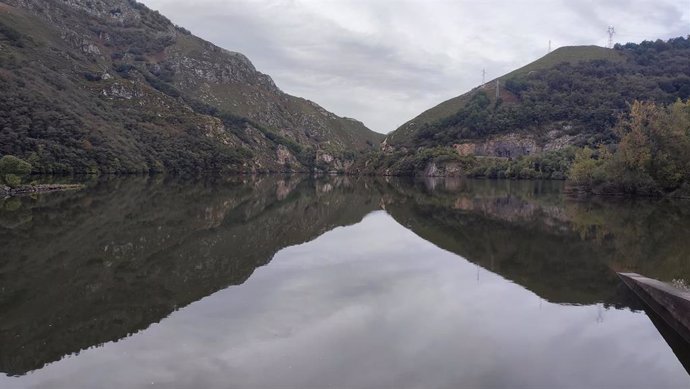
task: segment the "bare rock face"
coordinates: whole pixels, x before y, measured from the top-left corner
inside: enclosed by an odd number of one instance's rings
[[[335,158],[330,154],[324,152],[320,152],[317,156],[317,159],[326,163],[329,164],[333,162]]]
[[[395,148],[391,145],[389,143],[389,138],[387,137],[381,142],[380,146],[380,150],[383,152],[387,153],[394,152],[395,150]]]
[[[511,133],[494,137],[484,141],[462,143],[453,145],[453,147],[461,156],[487,156],[494,157],[513,158],[540,153],[547,151],[556,151],[564,148],[572,144],[574,140],[573,136],[563,134],[557,130],[549,132],[545,141],[540,142],[532,135],[517,133]]]
[[[318,172],[323,173],[340,173],[349,171],[353,165],[354,161],[350,159],[341,157],[337,157],[328,152],[325,152],[319,149],[316,154],[316,158],[317,166],[328,166],[325,170],[321,169],[317,169]]]
[[[127,22],[135,22],[140,20],[140,16],[129,0],[64,0],[63,2],[66,4],[79,9],[93,16],[101,17],[105,17],[123,24]]]
[[[242,54],[223,49],[204,42],[202,50],[193,57],[172,48],[168,50],[168,61],[176,72],[185,77],[180,77],[179,85],[189,88],[197,88],[205,84],[217,84],[229,86],[233,84],[246,84],[263,87],[268,91],[276,93],[278,89],[270,76],[258,72],[248,58]]]
[[[299,163],[294,155],[283,145],[279,145],[276,150],[276,157],[278,164],[284,166],[295,165],[299,165]]]
[[[551,130],[547,135],[547,141],[543,147],[543,151],[556,151],[572,145],[576,139],[576,137],[571,135],[563,134],[557,130]]]
[[[541,151],[535,140],[531,136],[527,136],[514,133],[503,135],[485,141],[468,143],[456,144],[453,146],[460,155],[467,156],[471,155],[480,156],[490,156],[497,157],[514,158],[535,153]]]
[[[126,27],[135,26],[141,21],[141,15],[140,11],[141,5],[133,1],[125,0],[4,0],[4,2],[16,7],[20,7],[41,15],[57,25],[61,25],[65,29],[71,28],[62,17],[61,7],[65,6],[70,7],[91,17],[103,20],[110,24]]]
[[[136,86],[131,84],[127,85],[116,82],[110,85],[102,90],[102,95],[109,98],[113,98],[124,99],[129,100],[142,97],[143,93]]]
[[[459,177],[464,175],[464,171],[458,163],[450,163],[436,164],[435,162],[431,162],[425,167],[423,174],[426,177]]]

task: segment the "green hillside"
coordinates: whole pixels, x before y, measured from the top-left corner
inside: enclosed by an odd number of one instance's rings
[[[576,64],[582,62],[597,60],[605,60],[615,62],[625,62],[625,57],[621,51],[606,48],[598,46],[591,45],[589,46],[567,46],[558,48],[552,52],[534,61],[501,77],[501,81],[521,75],[526,75],[532,71],[539,71],[552,68],[557,65],[564,63]]]
[[[611,127],[620,113],[626,111],[629,103],[636,99],[653,101],[666,104],[679,98],[684,99],[690,97],[690,40],[681,37],[666,41],[644,42],[637,44],[616,45],[613,50],[594,46],[563,47],[521,68],[500,77],[500,99],[495,98],[495,80],[488,82],[486,87],[479,87],[429,109],[388,135],[387,144],[396,147],[442,147],[464,142],[481,141],[500,134],[515,133],[527,134],[540,140],[549,131],[558,130],[576,144],[594,144],[611,141]]]
[[[0,2],[0,155],[12,154],[32,162],[34,172],[53,173],[80,172],[191,172],[214,171],[245,172],[278,171],[344,170],[357,153],[376,148],[383,137],[356,121],[336,116],[312,102],[283,93],[268,76],[257,71],[245,56],[219,48],[192,35],[158,13],[130,0],[73,0],[69,2],[4,0]]]

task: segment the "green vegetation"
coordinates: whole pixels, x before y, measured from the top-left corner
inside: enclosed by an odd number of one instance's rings
[[[600,194],[617,194],[650,195],[670,194],[674,196],[690,196],[690,100],[683,102],[679,100],[667,107],[663,107],[651,102],[634,102],[628,114],[622,116],[615,126],[614,130],[620,140],[617,146],[610,149],[602,145],[595,151],[587,147],[578,151],[569,175],[571,188],[578,190]]]
[[[507,179],[546,179],[565,180],[575,157],[576,148],[572,147],[556,151],[552,151],[541,154],[525,156],[513,159],[493,157],[461,156],[453,148],[441,147],[433,148],[423,148],[415,152],[401,150],[390,153],[382,152],[374,152],[358,158],[355,171],[372,175],[412,176],[429,174],[434,175],[441,175],[464,176],[476,178]],[[427,171],[432,165],[436,167],[436,171]]]
[[[72,84],[48,98],[34,91],[50,89],[45,80],[37,78],[31,69],[26,69],[6,78],[0,78],[0,145],[0,153],[20,156],[31,162],[35,173],[126,173],[166,171],[180,173],[195,173],[203,171],[216,171],[238,166],[252,155],[245,147],[228,147],[203,135],[201,127],[205,120],[189,112],[170,112],[163,118],[154,112],[141,109],[135,110],[128,107],[90,99]],[[227,126],[229,130],[242,131],[240,126]],[[71,99],[60,99],[67,95]]]
[[[423,149],[418,152],[397,151],[393,153],[377,152],[370,153],[358,159],[354,171],[358,171],[365,174],[374,175],[407,176],[412,176],[422,174],[426,168],[433,164],[442,169],[434,174],[445,175],[449,166],[454,167],[457,172],[449,175],[457,175],[467,171],[472,165],[474,161],[474,157],[465,157],[461,156],[452,148],[437,147]]]
[[[32,168],[31,164],[12,155],[4,155],[0,160],[0,184],[4,184],[12,188],[15,188],[21,185],[23,177],[27,175],[31,172]]]
[[[0,139],[0,155],[11,154],[30,162],[34,173],[61,174],[79,173],[110,174],[169,172],[179,174],[198,174],[204,172],[308,171],[316,166],[315,156],[318,149],[341,159],[349,152],[374,149],[383,136],[372,132],[361,123],[332,115],[315,104],[283,93],[242,55],[228,52],[189,34],[156,12],[135,1],[113,3],[96,1],[88,6],[98,12],[84,13],[75,4],[40,0],[28,3],[15,0],[6,0],[9,5],[0,12]],[[277,149],[285,147],[292,156],[283,165],[277,161]],[[122,19],[117,24],[111,16]]]
[[[624,63],[627,57],[619,50],[613,50],[598,46],[590,45],[588,46],[571,46],[561,47],[546,55],[532,62],[499,78],[502,82],[509,79],[522,75],[526,75],[532,72],[547,70],[563,63],[575,64],[585,61],[603,60]]]
[[[645,41],[639,44],[616,45],[615,50],[591,46],[562,48],[526,66],[499,78],[501,87],[499,99],[495,97],[493,82],[443,103],[423,113],[388,136],[387,143],[393,150],[388,158],[402,158],[418,161],[426,149],[449,149],[455,144],[484,145],[494,140],[511,144],[512,140],[501,136],[509,134],[517,139],[527,139],[538,147],[546,147],[547,143],[557,139],[556,151],[507,159],[490,146],[478,156],[464,160],[467,175],[473,177],[529,179],[565,179],[570,175],[574,176],[571,182],[598,191],[634,193],[666,193],[685,189],[684,168],[674,155],[686,153],[676,133],[673,145],[676,149],[662,152],[650,166],[635,173],[618,167],[616,175],[611,171],[613,164],[605,161],[611,155],[619,141],[623,151],[634,147],[633,135],[626,135],[617,119],[629,113],[635,99],[665,106],[690,97],[690,37],[681,37],[663,41]],[[656,147],[667,147],[655,140],[649,140]],[[645,140],[664,135],[647,135]],[[574,169],[569,168],[574,161],[578,161]]]
[[[411,147],[427,147],[446,146],[472,139],[484,139],[492,135],[521,130],[539,137],[549,130],[563,128],[571,135],[578,135],[578,146],[615,143],[616,137],[612,130],[618,115],[627,111],[629,103],[636,99],[665,104],[690,97],[690,69],[686,65],[690,60],[690,38],[679,37],[666,41],[644,42],[637,44],[617,45],[614,50],[599,48],[563,48],[527,66],[501,78],[501,98],[495,99],[492,84],[487,92],[479,88],[427,111],[390,135],[390,144]]]
[[[131,2],[141,15],[140,21],[129,21],[123,25],[109,24],[97,18],[87,18],[66,6],[61,6],[62,20],[69,25],[66,35],[76,32],[85,37],[108,37],[99,49],[113,59],[112,66],[127,76],[121,78],[114,70],[104,79],[108,66],[103,59],[60,39],[59,25],[48,24],[40,18],[17,9],[0,15],[0,41],[4,37],[20,42],[37,41],[38,45],[16,45],[0,52],[0,154],[15,155],[30,162],[35,173],[116,173],[167,172],[189,174],[212,171],[238,171],[253,155],[250,145],[244,144],[234,134],[243,133],[250,124],[240,120],[217,119],[189,98],[179,101],[180,93],[171,86],[150,73],[144,63],[138,63],[134,57],[152,55],[175,43],[167,19],[137,3]],[[209,128],[218,127],[222,120],[225,133],[212,133]],[[166,69],[160,69],[160,79],[166,79]],[[133,63],[123,63],[125,58],[134,59]],[[123,12],[114,8],[111,13]]]
[[[552,151],[541,154],[525,156],[514,159],[483,157],[475,157],[472,168],[466,173],[470,177],[493,178],[526,179],[547,179],[562,180],[566,179],[570,167],[575,157],[575,149],[571,147],[557,151]]]

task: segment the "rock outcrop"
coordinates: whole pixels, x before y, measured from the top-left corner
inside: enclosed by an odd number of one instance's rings
[[[478,141],[454,144],[453,147],[461,156],[485,156],[494,157],[513,158],[540,153],[548,151],[556,151],[571,145],[576,137],[564,134],[556,129],[548,133],[545,140],[539,141],[535,135],[524,133],[510,133],[496,136],[482,141]]]

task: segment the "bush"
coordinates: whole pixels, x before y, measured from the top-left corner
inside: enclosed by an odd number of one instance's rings
[[[16,188],[21,185],[21,178],[18,176],[14,174],[5,174],[3,177],[3,182],[8,186],[12,188]]]
[[[0,173],[4,174],[8,174],[25,175],[31,173],[31,164],[23,160],[12,155],[4,155],[0,160]]]
[[[667,107],[660,107],[653,103],[636,101],[631,105],[630,113],[621,117],[613,130],[621,138],[614,152],[610,152],[602,145],[596,153],[587,147],[577,152],[575,162],[570,170],[569,183],[586,191],[607,194],[655,195],[677,191],[690,183],[690,100],[684,103],[679,101]]]
[[[22,177],[30,173],[32,169],[31,164],[12,155],[5,155],[0,160],[0,176],[2,179],[3,183],[13,188],[20,186]]]

